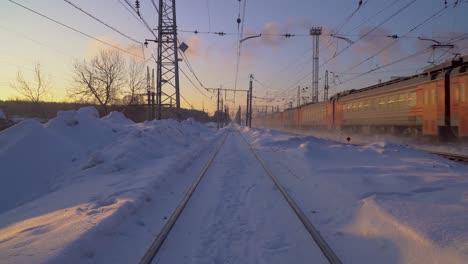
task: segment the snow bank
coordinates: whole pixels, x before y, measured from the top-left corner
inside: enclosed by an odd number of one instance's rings
[[[251,129],[242,131],[252,143],[271,169],[317,227],[345,263],[468,263],[468,189],[468,166],[447,160],[441,157],[423,152],[406,145],[396,144],[381,140],[364,145],[354,145],[308,137],[302,137],[266,130]]]
[[[113,110],[110,114],[102,118],[102,120],[107,121],[114,124],[125,125],[130,125],[134,124],[134,122],[126,117],[122,112],[114,111]]]
[[[183,164],[185,159],[189,162],[195,157],[186,158],[198,146],[214,138],[215,134],[211,129],[192,120],[180,122],[173,120],[154,121],[136,124],[127,119],[120,113],[114,112],[100,119],[95,108],[87,107],[74,111],[63,111],[44,125],[34,120],[25,120],[10,128],[0,132],[0,242],[0,257],[2,263],[31,262],[43,262],[58,255],[75,241],[81,240],[84,234],[93,234],[97,230],[116,223],[129,214],[138,203],[144,202],[145,198],[160,174],[168,170],[174,171],[173,167]]]

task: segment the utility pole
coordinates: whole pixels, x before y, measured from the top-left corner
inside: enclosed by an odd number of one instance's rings
[[[313,38],[313,55],[312,76],[312,95],[311,100],[312,98],[312,103],[317,103],[318,101],[318,90],[319,68],[319,42],[320,36],[322,33],[322,27],[312,27],[310,31],[310,34]]]
[[[220,101],[221,105],[220,108],[221,120],[220,125],[222,129],[224,126],[224,118],[225,120],[224,113],[224,101],[221,97],[221,103]]]
[[[178,54],[177,28],[176,17],[176,9],[175,0],[159,0],[158,36],[157,43],[158,43],[157,54],[157,96],[158,112],[157,119],[160,120],[161,116],[162,105],[170,100],[170,105],[172,108],[172,99],[175,99],[175,104],[177,115],[180,116],[180,102]]]
[[[220,90],[218,87],[217,94],[217,110],[216,112],[217,126],[218,131],[220,128],[220,113],[219,115],[220,109]]]
[[[245,126],[247,127],[249,124],[249,120],[250,104],[250,92],[248,89],[247,94],[246,109],[246,119]]]
[[[325,73],[325,79],[324,84],[325,82],[324,89],[324,100],[325,102],[328,101],[329,84],[328,79],[328,70],[326,70]]]
[[[300,88],[301,90],[300,86],[298,86],[297,95],[297,107],[300,107],[301,104],[300,99]]]
[[[152,70],[151,87],[151,101],[152,99],[151,108],[151,120],[154,120],[155,118],[155,72],[153,68]]]
[[[249,119],[249,123],[248,125],[250,129],[252,125],[252,110],[253,92],[253,82],[254,78],[253,74],[250,74],[250,78],[249,93],[250,98],[249,99]]]
[[[147,119],[148,121],[152,120],[151,109],[152,108],[151,101],[151,91],[149,77],[149,66],[147,66],[147,76],[146,74],[147,82]]]

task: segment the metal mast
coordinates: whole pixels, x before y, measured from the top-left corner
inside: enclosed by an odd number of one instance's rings
[[[158,62],[157,75],[157,96],[158,114],[157,119],[161,120],[161,109],[163,105],[171,107],[175,106],[179,114],[180,106],[179,77],[178,56],[177,26],[176,21],[176,11],[175,0],[159,0],[158,42],[158,50],[157,58]]]
[[[324,90],[324,101],[328,101],[328,95],[329,87],[328,74],[328,70],[326,70],[325,73]]]
[[[313,56],[312,77],[312,91],[311,89],[312,95],[312,103],[317,103],[318,101],[318,90],[319,68],[319,40],[320,36],[322,33],[322,27],[312,27],[310,31],[310,35],[312,36],[313,40]]]

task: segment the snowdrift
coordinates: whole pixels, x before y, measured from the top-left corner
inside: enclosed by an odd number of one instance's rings
[[[100,119],[95,108],[87,107],[74,111],[58,112],[57,117],[44,124],[31,120],[26,120],[6,130],[0,132],[0,224],[0,258],[3,263],[32,262],[46,262],[63,254],[73,246],[82,240],[108,228],[127,216],[155,190],[155,184],[164,173],[177,171],[176,167],[192,161],[203,149],[203,144],[217,138],[216,133],[211,129],[190,119],[180,122],[173,120],[154,121],[137,124],[126,118],[122,113],[114,112]]]

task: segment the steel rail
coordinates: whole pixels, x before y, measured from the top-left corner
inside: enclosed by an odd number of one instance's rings
[[[239,130],[239,133],[253,154],[273,181],[280,192],[285,199],[293,210],[302,223],[314,240],[324,255],[331,264],[342,264],[341,261],[311,222],[310,222],[308,218],[300,208],[296,202],[294,201],[271,171],[255,151],[252,146],[242,134]]]
[[[451,153],[442,152],[434,151],[427,151],[432,154],[433,154],[446,158],[450,160],[459,162],[468,163],[468,156],[466,155],[457,154]]]
[[[139,263],[142,264],[150,264],[153,260],[171,230],[179,217],[186,206],[193,193],[197,187],[203,177],[206,173],[219,152],[225,141],[229,133],[225,133],[225,134],[221,142],[217,147],[213,155],[210,159],[206,164],[201,172],[196,179],[175,210],[158,235],[151,245],[142,258]]]

